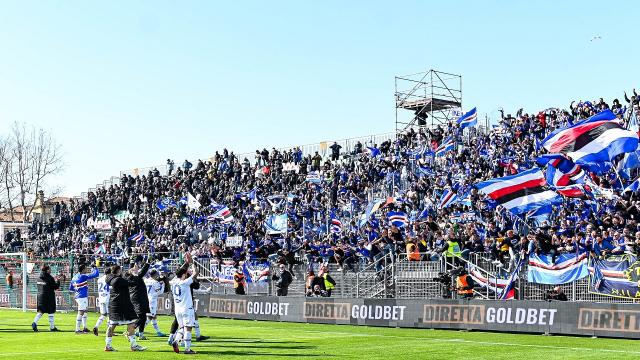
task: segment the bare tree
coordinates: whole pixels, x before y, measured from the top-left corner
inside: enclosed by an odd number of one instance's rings
[[[60,146],[49,133],[42,129],[37,130],[33,127],[29,128],[24,124],[15,122],[12,127],[7,146],[8,153],[7,172],[5,183],[5,190],[9,195],[7,196],[13,219],[12,195],[16,197],[24,212],[22,221],[26,221],[33,210],[37,197],[38,192],[42,189],[43,185],[50,176],[59,172],[62,168],[62,162]]]

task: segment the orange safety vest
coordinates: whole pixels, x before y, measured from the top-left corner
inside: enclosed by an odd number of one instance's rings
[[[421,258],[419,250],[416,247],[416,249],[408,254],[408,260],[411,261],[420,261]]]
[[[241,286],[244,286],[244,275],[234,274],[234,288],[237,288]]]
[[[466,295],[471,294],[473,293],[473,289],[469,287],[468,278],[469,275],[465,274],[466,275],[458,276],[456,279],[456,285],[458,290],[458,294],[461,295]]]

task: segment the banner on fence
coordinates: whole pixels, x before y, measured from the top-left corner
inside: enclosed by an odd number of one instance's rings
[[[569,283],[583,278],[588,276],[588,254],[584,252],[582,253],[568,253],[557,256],[554,264],[552,255],[540,255],[533,253],[529,255],[529,264],[527,274],[527,280],[532,283],[553,285]]]
[[[268,278],[270,271],[268,262],[249,261],[245,261],[241,267],[247,283],[267,283],[269,279]],[[228,261],[222,264],[212,263],[211,266],[211,270],[212,276],[217,278],[220,283],[233,283],[235,274],[238,268],[235,267],[233,262]]]
[[[247,283],[267,283],[269,274],[269,262],[246,261],[243,265],[243,270]]]
[[[589,269],[590,273],[590,288],[591,292],[607,296],[631,299],[640,299],[640,261],[635,256],[628,254],[623,255],[611,256],[604,259],[593,258],[591,266]]]

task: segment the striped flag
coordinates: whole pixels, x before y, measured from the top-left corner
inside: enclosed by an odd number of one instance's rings
[[[541,166],[547,165],[546,175],[547,183],[554,186],[565,186],[577,183],[584,183],[586,175],[581,166],[574,163],[573,161],[562,154],[546,154],[537,157],[536,162]]]
[[[440,209],[443,209],[457,202],[458,201],[458,197],[457,193],[450,189],[445,189],[441,197],[438,205]]]
[[[516,280],[518,279],[518,275],[524,261],[524,257],[521,257],[512,273],[510,274],[507,285],[503,288],[498,297],[501,300],[511,300],[515,298],[515,288],[514,288]]]
[[[457,121],[457,123],[460,127],[462,129],[469,127],[475,126],[477,123],[477,112],[475,107],[460,117]]]
[[[225,224],[232,222],[234,218],[229,208],[225,205],[218,205],[214,210],[212,214],[207,217],[207,220],[211,221],[214,220],[221,220],[222,223]]]
[[[555,191],[561,195],[572,198],[592,198],[593,196],[592,191],[590,186],[585,184],[574,184],[555,188]]]
[[[391,225],[394,225],[399,228],[404,227],[408,225],[408,218],[406,213],[402,212],[389,211],[387,215],[388,216],[388,220]]]
[[[331,220],[330,232],[336,234],[338,234],[342,232],[342,224],[333,211],[332,211],[330,216]]]
[[[455,145],[453,140],[451,136],[447,138],[436,148],[435,155],[436,157],[443,156],[449,151],[455,150],[454,149]]]
[[[638,146],[638,133],[625,129],[616,121],[611,121],[617,119],[614,113],[610,110],[606,110],[583,121],[566,128],[556,130],[550,134],[543,140],[541,145],[551,153],[560,153],[565,154],[579,164],[599,163],[612,160],[616,156],[622,153],[635,151]]]
[[[128,240],[134,242],[135,242],[136,245],[138,245],[142,244],[145,240],[145,235],[144,237],[143,232],[142,230],[137,234],[135,234],[129,237]]]
[[[554,191],[546,189],[546,181],[544,176],[540,169],[536,168],[515,175],[494,179],[482,182],[475,185],[477,189],[491,198],[515,215],[526,213],[531,210],[546,205],[554,205],[562,203],[562,197]]]

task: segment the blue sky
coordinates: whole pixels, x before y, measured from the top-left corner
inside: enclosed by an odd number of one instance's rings
[[[0,1],[0,131],[4,132],[14,120],[48,128],[64,146],[66,172],[55,180],[68,195],[76,195],[124,169],[161,164],[169,157],[180,163],[186,158],[206,158],[225,147],[244,153],[259,147],[296,145],[391,131],[394,127],[394,76],[433,69],[462,74],[465,110],[476,105],[480,114],[495,114],[498,107],[514,113],[520,106],[531,112],[552,106],[565,106],[573,99],[622,98],[622,90],[633,88],[639,72],[636,27],[639,11],[628,2],[554,1],[526,2],[494,1],[322,1],[251,1],[243,2],[185,1],[120,1],[100,2],[78,1]],[[589,42],[596,35],[602,39]]]

